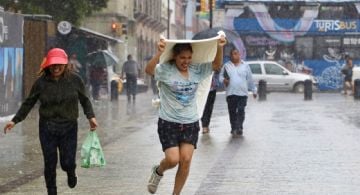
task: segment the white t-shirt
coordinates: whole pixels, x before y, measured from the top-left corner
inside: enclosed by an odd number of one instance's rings
[[[164,120],[177,123],[186,124],[195,122],[199,120],[197,109],[196,100],[196,93],[199,83],[210,75],[212,74],[212,62],[208,62],[210,63],[192,64],[189,67],[189,79],[184,78],[178,70],[175,64],[163,63],[165,64],[157,64],[155,71],[155,79],[159,81],[160,95],[161,102],[159,112],[159,117]]]

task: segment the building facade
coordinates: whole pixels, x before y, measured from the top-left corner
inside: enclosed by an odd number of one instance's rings
[[[136,43],[135,47],[137,55],[138,62],[140,62],[144,68],[148,59],[155,54],[156,50],[156,44],[159,39],[160,34],[164,34],[167,29],[168,23],[168,14],[164,11],[167,10],[168,5],[164,4],[161,0],[154,0],[150,1],[142,0],[134,0],[134,17],[136,21],[134,30],[136,39]]]
[[[84,21],[82,25],[84,27],[122,40],[124,43],[115,43],[111,44],[109,49],[119,57],[120,61],[115,71],[119,73],[123,64],[126,60],[128,54],[133,55],[134,59],[140,63],[143,68],[149,58],[155,54],[157,42],[161,34],[168,39],[191,39],[193,34],[208,27],[205,25],[199,25],[199,18],[196,12],[196,0],[113,0],[109,0],[107,8],[99,12],[95,13]],[[146,76],[142,73],[141,77]]]
[[[123,43],[110,45],[110,50],[119,57],[120,61],[115,71],[119,73],[121,72],[122,64],[127,60],[127,55],[131,54],[141,65],[143,67],[145,66],[145,62],[149,56],[153,55],[155,50],[154,46],[160,35],[167,30],[168,22],[168,15],[166,11],[168,8],[168,4],[164,3],[160,0],[124,0],[120,1],[116,0],[110,0],[106,9],[103,10],[94,14],[83,22],[82,26],[102,33],[111,36],[121,39]],[[140,77],[144,77],[143,73]]]

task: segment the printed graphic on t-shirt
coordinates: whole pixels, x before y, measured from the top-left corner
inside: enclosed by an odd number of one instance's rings
[[[183,106],[189,105],[194,98],[195,98],[195,94],[196,88],[197,86],[195,82],[194,82],[175,81],[174,81],[172,85],[171,86],[172,91],[174,91],[176,98]]]

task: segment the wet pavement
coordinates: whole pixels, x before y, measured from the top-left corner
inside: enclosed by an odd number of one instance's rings
[[[198,148],[195,152],[189,177],[183,190],[183,194],[209,195],[228,194],[342,194],[360,194],[360,120],[359,109],[360,101],[355,101],[352,96],[345,96],[335,93],[314,93],[312,101],[304,101],[303,94],[281,93],[271,93],[267,95],[267,100],[260,102],[249,97],[244,128],[244,136],[240,138],[231,138],[230,127],[224,93],[218,93],[210,126],[210,134],[199,136]],[[136,103],[127,103],[125,96],[121,96],[118,102],[99,101],[93,103],[100,126],[98,133],[102,142],[107,164],[104,168],[83,169],[79,167],[77,171],[79,178],[78,185],[73,189],[67,188],[66,175],[59,167],[57,181],[59,194],[147,194],[146,186],[152,165],[160,161],[163,156],[157,134],[157,110],[151,106],[151,93],[138,95]],[[34,109],[25,121],[17,125],[10,134],[0,136],[0,194],[45,194],[46,190],[42,173],[43,164],[38,136],[37,122],[38,118],[37,109]],[[176,169],[167,172],[160,184],[157,194],[171,194]],[[79,125],[79,149],[88,129],[88,123],[81,114]],[[2,129],[4,124],[0,123]]]

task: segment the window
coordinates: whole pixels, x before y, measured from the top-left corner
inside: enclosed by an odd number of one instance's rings
[[[339,60],[341,57],[341,37],[335,36],[319,36],[314,39],[315,41],[314,50],[314,54],[316,59],[325,59],[325,58],[329,60]]]
[[[352,58],[359,59],[360,59],[360,57],[359,48],[351,48],[347,47],[342,50],[344,50],[344,54],[349,54]]]
[[[266,74],[277,75],[283,75],[283,71],[284,71],[282,68],[277,65],[273,64],[264,64],[264,66]]]
[[[252,74],[262,74],[261,67],[261,65],[259,64],[249,64]]]
[[[313,57],[313,37],[297,37],[296,40],[296,57],[300,62],[306,59],[312,59]]]
[[[321,19],[331,19],[338,18],[344,15],[344,8],[341,6],[321,5],[319,9],[319,14],[318,18]]]
[[[346,36],[342,38],[343,51],[342,49],[343,53],[341,54],[349,54],[351,57],[359,59],[360,57],[359,48],[360,50],[360,37],[358,36]]]

